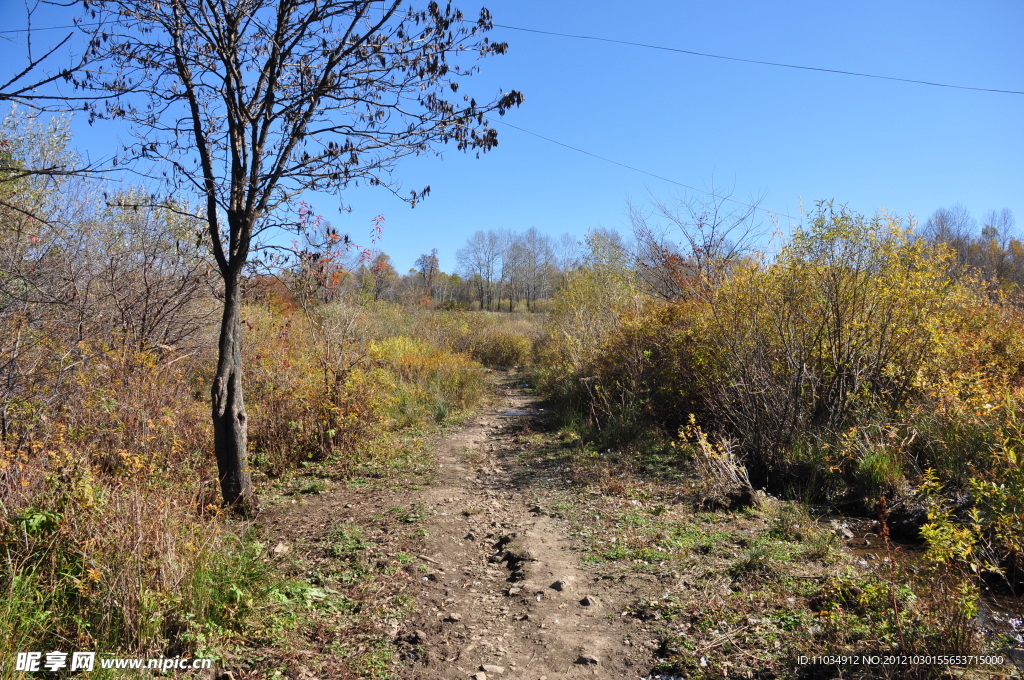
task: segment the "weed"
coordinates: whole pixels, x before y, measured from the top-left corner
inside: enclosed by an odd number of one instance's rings
[[[780,564],[792,561],[800,551],[798,545],[766,537],[754,543],[729,569],[728,573],[735,578],[750,576],[768,577],[779,575]]]
[[[319,479],[311,479],[305,481],[300,488],[296,490],[296,494],[309,495],[316,495],[323,494],[327,489],[327,484],[325,480]]]
[[[708,532],[705,528],[691,524],[684,524],[670,528],[666,536],[657,542],[659,546],[668,550],[679,552],[693,551],[705,555],[711,552],[718,546],[733,539],[733,534],[729,532]]]
[[[394,516],[397,521],[408,524],[417,522],[423,519],[426,515],[426,509],[417,504],[413,504],[406,508],[399,506],[392,507],[388,512]]]
[[[365,540],[363,529],[358,526],[345,523],[334,527],[327,533],[326,537],[329,542],[329,551],[332,557],[352,561],[367,548],[368,544]]]
[[[383,680],[391,677],[391,673],[394,663],[395,652],[392,646],[385,640],[375,640],[370,643],[368,650],[362,652],[351,661],[352,670],[360,676],[377,680]]]

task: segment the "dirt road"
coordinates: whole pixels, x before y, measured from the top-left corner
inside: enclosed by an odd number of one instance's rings
[[[440,443],[437,450],[438,472],[434,485],[423,491],[419,503],[436,509],[426,525],[426,546],[421,557],[430,567],[415,595],[422,609],[407,640],[423,649],[401,676],[420,679],[510,676],[520,678],[640,678],[653,662],[648,649],[630,644],[639,623],[623,614],[623,607],[635,598],[623,584],[599,580],[584,567],[563,525],[543,511],[552,504],[551,489],[526,484],[516,461],[516,433],[529,426],[538,409],[513,381],[506,381],[500,387],[501,403]]]
[[[332,491],[302,498],[297,505],[284,505],[267,518],[272,541],[298,548],[298,567],[311,574],[328,569],[333,556],[325,549],[340,522],[368,525],[399,508],[405,508],[415,537],[385,527],[377,541],[390,555],[408,554],[406,568],[393,575],[391,589],[413,599],[406,618],[379,622],[402,659],[396,677],[421,680],[461,678],[494,679],[642,678],[654,664],[651,641],[642,632],[643,623],[623,612],[649,582],[629,579],[601,579],[584,564],[564,521],[550,516],[546,510],[559,504],[560,471],[529,471],[517,458],[525,435],[537,426],[540,411],[514,373],[494,374],[497,397],[490,408],[435,442],[436,469],[424,483],[371,489],[342,486]],[[296,651],[297,670],[285,674],[303,678],[345,676],[324,659],[305,659]]]

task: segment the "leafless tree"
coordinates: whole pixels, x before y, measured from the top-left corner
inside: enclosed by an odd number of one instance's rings
[[[66,173],[44,173],[20,172],[25,167],[71,168],[78,164],[77,156],[67,148],[67,121],[58,119],[43,123],[36,117],[14,110],[4,119],[0,157],[0,330],[0,433],[9,434],[8,411],[11,405],[33,396],[37,408],[59,404],[66,375],[79,363],[73,346],[84,338],[93,320],[93,307],[99,278],[90,270],[88,237],[77,225],[90,219],[90,210],[95,201],[83,179]],[[47,335],[69,340],[65,345],[46,342]]]
[[[638,248],[638,270],[651,292],[668,299],[704,293],[718,285],[736,259],[745,254],[764,233],[758,215],[760,201],[741,202],[733,199],[731,191],[720,191],[712,187],[705,195],[678,196],[673,202],[654,201],[654,211],[645,211],[630,205],[630,216]]]
[[[520,289],[525,300],[528,308],[532,310],[537,300],[543,297],[547,297],[551,293],[552,273],[554,269],[554,256],[550,237],[540,233],[536,228],[532,227],[525,232],[517,235],[515,238],[521,252],[518,258],[519,268]]]
[[[984,220],[983,232],[989,232],[992,236],[996,236],[1001,239],[1001,244],[1005,247],[1006,243],[1013,237],[1015,230],[1015,219],[1011,210],[1006,207],[999,211],[992,210],[987,213]]]
[[[494,300],[495,290],[499,284],[499,275],[501,268],[502,244],[500,234],[493,231],[485,232],[481,230],[474,233],[465,246],[457,252],[456,256],[460,268],[466,277],[475,283],[482,308],[490,309]]]
[[[933,242],[946,244],[957,254],[957,266],[961,267],[967,263],[969,246],[977,231],[977,223],[963,204],[956,204],[949,208],[939,208],[925,224],[921,231],[925,238]]]
[[[553,244],[554,260],[554,267],[564,275],[578,267],[581,259],[580,243],[579,239],[568,233],[562,233]]]
[[[0,81],[0,105],[8,105],[7,122],[26,119],[25,111],[31,111],[35,117],[45,113],[68,112],[82,107],[84,102],[96,101],[93,95],[81,96],[74,93],[74,85],[88,80],[88,68],[96,57],[86,47],[101,31],[101,26],[96,22],[87,23],[75,22],[82,26],[82,40],[75,40],[76,30],[71,30],[62,37],[45,45],[41,51],[36,48],[33,20],[42,4],[57,4],[41,0],[26,0],[24,28],[10,26],[12,37],[0,36],[4,40],[15,43],[25,56],[24,61],[9,64],[7,79]],[[9,144],[10,139],[0,139],[0,184],[16,182],[24,178],[39,177],[56,178],[87,174],[98,171],[96,166],[75,155],[71,164],[67,156],[57,159],[48,159],[38,154],[31,154],[15,163],[3,147]],[[26,205],[22,202],[10,199],[10,192],[0,192],[0,207],[36,220],[44,219],[44,215],[26,211]]]
[[[392,173],[399,158],[431,152],[450,142],[462,150],[486,151],[497,145],[497,135],[485,116],[519,105],[523,95],[511,90],[482,103],[458,90],[477,67],[464,67],[458,57],[503,54],[507,46],[483,37],[493,24],[486,9],[472,22],[451,6],[432,2],[405,7],[397,0],[93,0],[90,4],[110,26],[95,50],[107,59],[106,77],[92,83],[119,97],[92,112],[129,120],[138,135],[128,152],[131,159],[158,161],[157,171],[179,191],[193,191],[202,203],[210,247],[225,288],[218,363],[212,386],[212,413],[221,489],[225,502],[248,512],[257,506],[247,461],[247,425],[242,383],[241,275],[263,231],[296,225],[287,209],[291,200],[305,190],[336,191],[361,183],[384,187],[399,195],[400,186]],[[429,192],[429,187],[401,196],[413,205]]]
[[[525,250],[521,241],[516,234],[508,231],[502,231],[499,235],[501,252],[498,290],[499,308],[501,298],[508,297],[508,310],[510,314],[514,309],[514,302],[521,298],[523,286],[523,273],[525,254]]]
[[[426,290],[428,295],[433,295],[434,282],[439,272],[439,265],[438,252],[435,247],[430,253],[424,253],[416,260],[415,265],[422,279],[424,289]]]
[[[112,310],[112,316],[124,341],[144,351],[156,348],[190,350],[199,330],[211,321],[213,293],[209,284],[209,264],[203,249],[201,218],[177,205],[138,207],[146,200],[136,190],[110,198],[92,256],[99,264],[105,302]]]

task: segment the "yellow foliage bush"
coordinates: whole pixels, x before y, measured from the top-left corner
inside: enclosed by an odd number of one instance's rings
[[[533,346],[539,334],[538,316],[531,314],[511,314],[491,312],[469,312],[452,310],[444,313],[434,313],[425,318],[420,335],[433,343],[459,353],[466,354],[487,367],[500,368],[532,364]]]
[[[374,339],[367,336],[385,330],[390,333],[415,326],[401,315],[379,314],[382,304],[369,309],[335,307],[319,311],[317,318],[308,318],[299,313],[280,315],[258,308],[247,309],[249,332],[244,350],[248,361],[247,396],[250,415],[250,438],[256,464],[273,476],[285,473],[304,461],[333,461],[352,471],[370,451],[390,431],[440,422],[451,414],[474,406],[483,395],[483,378],[478,365],[469,358],[423,339],[401,334]]]
[[[955,270],[949,251],[920,239],[900,220],[884,213],[869,219],[823,202],[773,258],[755,257],[733,260],[716,283],[700,286],[701,294],[664,301],[640,293],[629,260],[591,255],[588,265],[573,273],[555,299],[539,352],[541,385],[551,398],[592,425],[591,437],[606,437],[610,432],[629,442],[658,427],[670,439],[691,414],[708,434],[734,443],[756,486],[768,485],[773,491],[872,509],[885,497],[892,507],[921,506],[914,494],[928,468],[934,470],[959,519],[976,511],[984,541],[1002,551],[997,563],[1020,554],[1021,488],[1017,455],[1024,386],[1024,324],[1021,312],[971,276]]]

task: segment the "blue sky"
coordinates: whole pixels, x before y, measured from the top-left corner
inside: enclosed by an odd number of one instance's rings
[[[978,218],[991,209],[1011,208],[1024,233],[1024,95],[986,93],[725,61],[628,46],[495,28],[491,38],[509,42],[509,54],[484,60],[472,90],[488,94],[515,88],[525,93],[525,104],[505,117],[509,124],[696,188],[732,188],[737,199],[763,196],[762,206],[781,215],[781,228],[817,199],[834,199],[866,214],[881,208],[926,219],[936,208],[961,203]],[[999,2],[659,2],[635,0],[628,7],[603,0],[578,1],[494,0],[486,3],[498,24],[647,43],[715,54],[988,88],[1024,90],[1024,3],[1014,0]],[[337,227],[363,242],[375,214],[387,218],[380,247],[391,255],[401,272],[420,254],[437,247],[443,270],[454,269],[454,253],[477,228],[582,233],[598,225],[628,231],[627,200],[641,205],[687,193],[682,187],[587,156],[499,124],[500,147],[479,159],[451,150],[407,162],[398,171],[406,190],[431,185],[431,196],[413,210],[380,189],[350,190],[343,198],[353,212],[338,215],[335,198],[318,196],[311,201]],[[100,156],[120,131],[91,129],[76,125],[76,146]],[[0,24],[23,25],[23,6],[13,0],[0,0]],[[460,6],[472,16],[479,5],[461,1]],[[0,47],[0,56],[11,55],[11,45]]]

